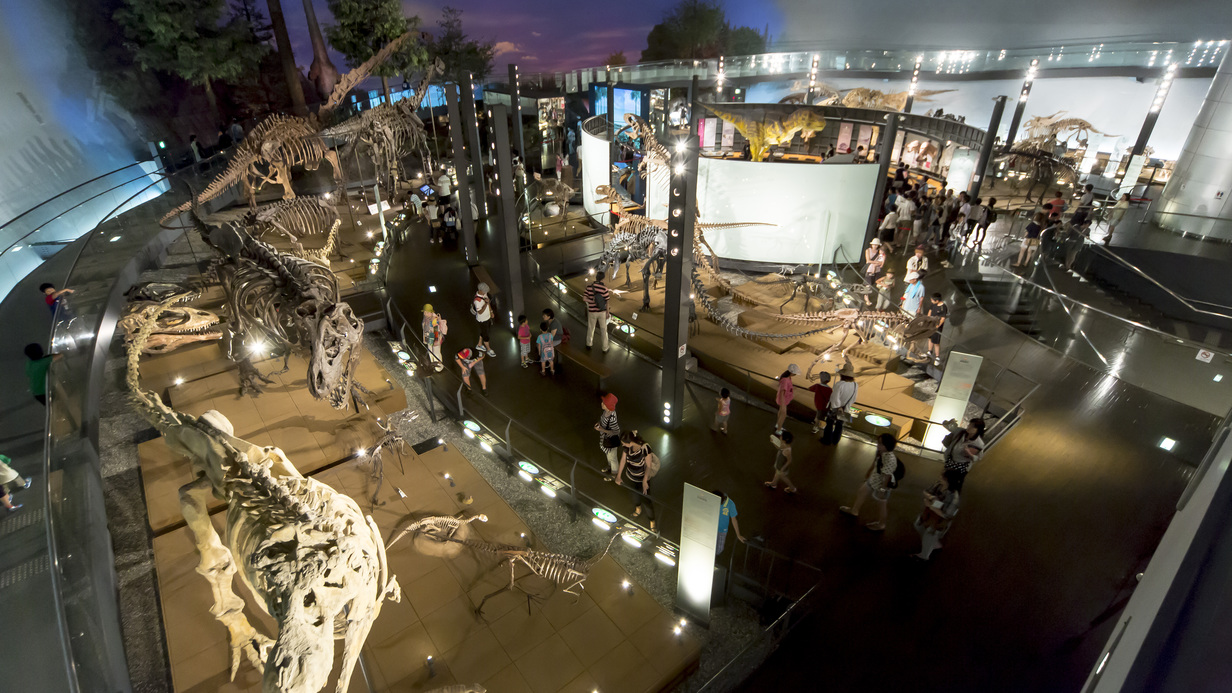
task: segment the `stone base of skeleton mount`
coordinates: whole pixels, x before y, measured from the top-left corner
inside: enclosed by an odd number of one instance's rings
[[[571,681],[585,681],[585,690],[643,693],[672,689],[671,683],[696,668],[701,649],[690,628],[678,637],[671,630],[679,619],[662,606],[608,555],[593,567],[578,598],[518,568],[516,589],[500,592],[485,603],[483,620],[473,613],[483,596],[509,586],[509,572],[496,558],[462,545],[452,559],[426,555],[406,537],[388,549],[388,565],[402,587],[402,601],[384,603],[364,646],[365,663],[375,691],[429,691],[459,684],[480,684],[489,691],[566,690]],[[511,495],[529,488],[514,476],[498,493],[452,443],[421,454],[407,453],[400,464],[386,452],[385,477],[372,517],[387,540],[403,522],[428,516],[487,515],[488,521],[471,523],[468,538],[483,543],[561,552],[565,547],[544,546],[509,504],[525,504]],[[233,685],[229,683],[227,633],[208,611],[213,600],[208,582],[194,571],[198,559],[186,528],[155,536],[153,546],[174,691],[260,691],[260,677],[248,662],[242,662]],[[310,476],[354,497],[367,510],[361,491],[370,478],[365,462],[355,460]],[[578,554],[585,557],[601,550],[612,535],[595,532],[592,524],[578,523]],[[271,635],[271,621],[257,607],[247,590],[236,580],[235,592],[246,602],[245,614],[258,630]],[[358,670],[352,676],[351,691],[364,688]],[[631,593],[621,588],[625,579],[635,583]],[[434,676],[429,677],[426,659],[432,656]],[[334,691],[334,676],[322,691]]]

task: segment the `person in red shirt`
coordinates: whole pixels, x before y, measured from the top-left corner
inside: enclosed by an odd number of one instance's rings
[[[815,376],[810,376],[810,379],[817,379],[819,382],[810,386],[808,390],[814,393],[814,401],[816,412],[812,433],[819,433],[821,429],[821,422],[825,414],[829,407],[829,403],[832,393],[832,389],[829,385],[830,379],[830,373],[824,371]]]
[[[1050,216],[1050,220],[1060,221],[1067,205],[1066,202],[1062,196],[1062,191],[1058,190],[1054,194],[1054,198],[1048,202],[1052,205]]]
[[[53,284],[49,283],[44,283],[39,287],[41,292],[45,295],[45,302],[52,314],[54,315],[59,304],[59,300],[62,295],[75,292],[71,289],[67,289],[57,290]]]

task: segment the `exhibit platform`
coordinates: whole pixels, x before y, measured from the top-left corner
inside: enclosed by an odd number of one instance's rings
[[[393,386],[385,371],[366,349],[360,358],[356,380],[373,393],[366,396],[370,410],[336,409],[310,395],[306,384],[307,362],[298,356],[291,356],[286,373],[276,374],[282,367],[282,359],[267,359],[254,364],[274,382],[261,385],[265,392],[259,395],[241,395],[238,367],[224,356],[218,341],[186,347],[170,353],[142,358],[143,385],[155,392],[163,393],[174,409],[198,416],[213,408],[231,420],[237,436],[259,445],[278,445],[305,475],[355,457],[358,451],[373,445],[382,433],[375,420],[406,408],[406,392]],[[171,451],[160,436],[137,445],[151,531],[157,535],[184,524],[178,501],[178,488],[192,480],[190,463]],[[211,499],[211,510],[221,507],[220,501]]]
[[[676,634],[679,619],[639,588],[609,555],[595,565],[578,599],[536,578],[523,578],[525,567],[518,570],[520,592],[501,592],[487,601],[481,618],[474,610],[485,596],[509,584],[509,570],[494,557],[468,549],[452,560],[422,555],[406,537],[389,549],[388,562],[403,591],[400,603],[385,602],[363,649],[362,660],[373,691],[427,691],[456,684],[480,684],[493,693],[556,692],[652,693],[671,689],[697,668],[701,646],[688,627]],[[311,476],[353,497],[371,515],[388,543],[396,528],[424,515],[487,515],[488,521],[471,524],[475,540],[543,549],[518,516],[458,451],[443,445],[421,453],[384,455],[384,481],[378,491],[367,460],[352,460]],[[195,572],[198,557],[187,529],[182,527],[154,539],[154,551],[174,688],[177,693],[260,691],[260,675],[248,662],[242,662],[234,682],[230,681],[226,629],[211,616],[212,594],[208,582]],[[272,621],[260,611],[237,579],[237,591],[246,601],[249,620],[265,634],[272,634]],[[357,666],[348,690],[367,691],[363,672]],[[603,550],[611,536],[594,532],[594,554]],[[324,690],[333,690],[335,677]]]
[[[814,394],[805,388],[814,383],[802,377],[819,355],[842,337],[843,328],[796,339],[740,338],[701,314],[692,325],[688,349],[702,367],[741,387],[769,390],[772,400],[777,377],[792,363],[799,365],[802,374],[795,379],[795,408],[801,412],[814,412]],[[923,434],[921,422],[928,420],[932,406],[914,396],[916,382],[895,372],[899,362],[896,352],[879,344],[867,342],[848,351],[859,387],[856,406],[891,420],[891,425],[866,432],[875,433],[893,432],[900,439],[913,434],[918,441]],[[650,291],[651,310],[642,312],[643,282],[641,276],[642,261],[630,263],[630,282],[626,284],[624,269],[604,282],[613,292],[609,304],[612,314],[633,328],[635,336],[661,350],[664,315],[665,279]],[[762,332],[792,334],[823,326],[784,321],[777,318],[780,304],[784,314],[819,310],[819,301],[814,297],[806,309],[804,292],[792,297],[791,285],[784,282],[760,284],[754,279],[737,287],[741,292],[757,298],[762,306],[732,305],[741,312],[737,319],[741,327]],[[593,279],[591,275],[577,275],[565,280],[570,289],[580,294]],[[823,361],[813,372],[834,372],[842,360]],[[707,286],[718,301],[718,288],[712,284]],[[846,344],[855,344],[854,333]]]

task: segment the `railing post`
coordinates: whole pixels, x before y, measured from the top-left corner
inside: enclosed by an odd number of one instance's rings
[[[465,418],[465,413],[462,397],[462,391],[465,386],[465,383],[459,385],[456,395],[458,409],[458,413],[460,418]]]
[[[576,490],[575,473],[576,473],[577,459],[574,458],[570,469],[569,482],[570,495],[574,502],[570,504],[571,517],[573,522],[577,522],[577,507],[579,500]]]
[[[507,455],[511,458],[513,458],[511,435],[512,418],[510,418],[506,426],[505,433],[505,447]]]

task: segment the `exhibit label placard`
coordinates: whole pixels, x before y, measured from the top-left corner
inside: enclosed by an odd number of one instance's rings
[[[703,141],[702,147],[716,148],[718,144],[717,138],[718,136],[718,125],[721,119],[715,118],[706,118],[705,123]]]
[[[683,493],[680,553],[678,557],[678,577],[676,606],[702,624],[708,625],[714,575],[715,555],[721,501],[718,496],[686,482]]]
[[[953,419],[961,423],[965,416],[968,403],[982,364],[982,356],[953,351],[949,354],[929,420],[939,422]],[[924,443],[926,448],[937,450],[944,448],[941,441],[947,433],[946,429],[939,424],[929,424]]]
[[[868,153],[873,132],[873,126],[868,124],[862,124],[860,127],[858,139],[858,145],[865,147],[865,153]]]
[[[732,149],[734,145],[735,126],[733,123],[724,121],[722,124],[721,147],[723,149]]]

